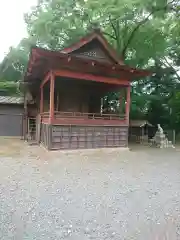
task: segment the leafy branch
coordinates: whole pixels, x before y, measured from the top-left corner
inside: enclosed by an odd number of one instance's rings
[[[122,51],[122,55],[124,58],[128,47],[132,41],[136,33],[142,25],[144,25],[147,21],[148,23],[149,18],[156,13],[160,11],[164,11],[162,10],[166,11],[170,5],[174,3],[177,0],[172,0],[171,2],[167,3],[164,7],[158,8],[155,9],[148,14],[146,18],[139,22],[138,22],[136,27],[134,28],[129,37],[126,44],[125,45]]]
[[[177,71],[169,62],[166,57],[163,57],[163,60],[165,60],[161,63],[171,68],[174,73],[176,76],[179,82],[180,82],[180,76]]]

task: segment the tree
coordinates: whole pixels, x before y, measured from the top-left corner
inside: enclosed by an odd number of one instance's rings
[[[33,42],[31,38],[27,39],[22,39],[18,46],[16,48],[12,47],[10,48],[8,53],[0,65],[0,78],[1,82],[3,80],[14,82],[12,81],[16,82],[19,81],[22,77],[27,65],[28,60],[28,56],[30,49],[31,46]]]
[[[60,0],[50,0],[52,1],[41,0],[35,8],[25,16],[26,21],[29,34],[35,37],[38,45],[53,49],[59,49],[77,40],[81,36],[87,32],[89,27],[95,23],[99,25],[108,39],[115,47],[122,58],[136,65],[146,65],[151,58],[158,57],[162,55],[166,47],[166,31],[163,30],[164,22],[164,15],[174,11],[173,7],[176,1],[167,2],[166,0],[156,0],[152,1],[138,0],[130,0],[96,1],[98,0],[84,1],[80,0],[76,1],[72,0],[68,1]]]

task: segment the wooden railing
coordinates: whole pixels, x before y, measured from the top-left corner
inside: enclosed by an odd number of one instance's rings
[[[62,118],[67,118],[86,119],[92,119],[97,120],[95,119],[108,120],[125,120],[125,114],[111,114],[91,113],[75,112],[59,112],[55,111],[54,113],[54,117],[55,119]],[[49,117],[49,112],[44,112],[43,114],[42,112],[42,117],[47,118]]]

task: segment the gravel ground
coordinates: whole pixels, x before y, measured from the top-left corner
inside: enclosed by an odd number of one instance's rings
[[[6,240],[10,239],[17,240],[26,239],[30,240],[34,239],[38,240],[45,239],[63,239],[84,240],[88,239],[107,240],[113,239],[118,240],[131,240],[136,239],[141,240],[147,240],[180,239],[180,151],[176,150],[163,150],[146,148],[140,149],[132,147],[132,151],[112,150],[101,150],[62,152],[48,152],[42,148],[34,146],[28,146],[22,142],[15,141],[0,141],[1,147],[0,156],[0,240]]]

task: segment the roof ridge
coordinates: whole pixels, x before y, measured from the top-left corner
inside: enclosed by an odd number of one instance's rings
[[[85,35],[79,39],[79,41],[72,44],[68,47],[61,50],[60,52],[65,53],[71,53],[82,47],[86,44],[87,44],[92,41],[96,38],[102,45],[108,53],[110,57],[114,60],[114,62],[118,63],[120,65],[124,65],[124,63],[122,59],[118,56],[114,48],[113,47],[107,40],[100,29],[96,29],[92,31],[92,32]]]
[[[24,102],[24,98],[20,96],[0,96],[0,104],[23,104]]]

